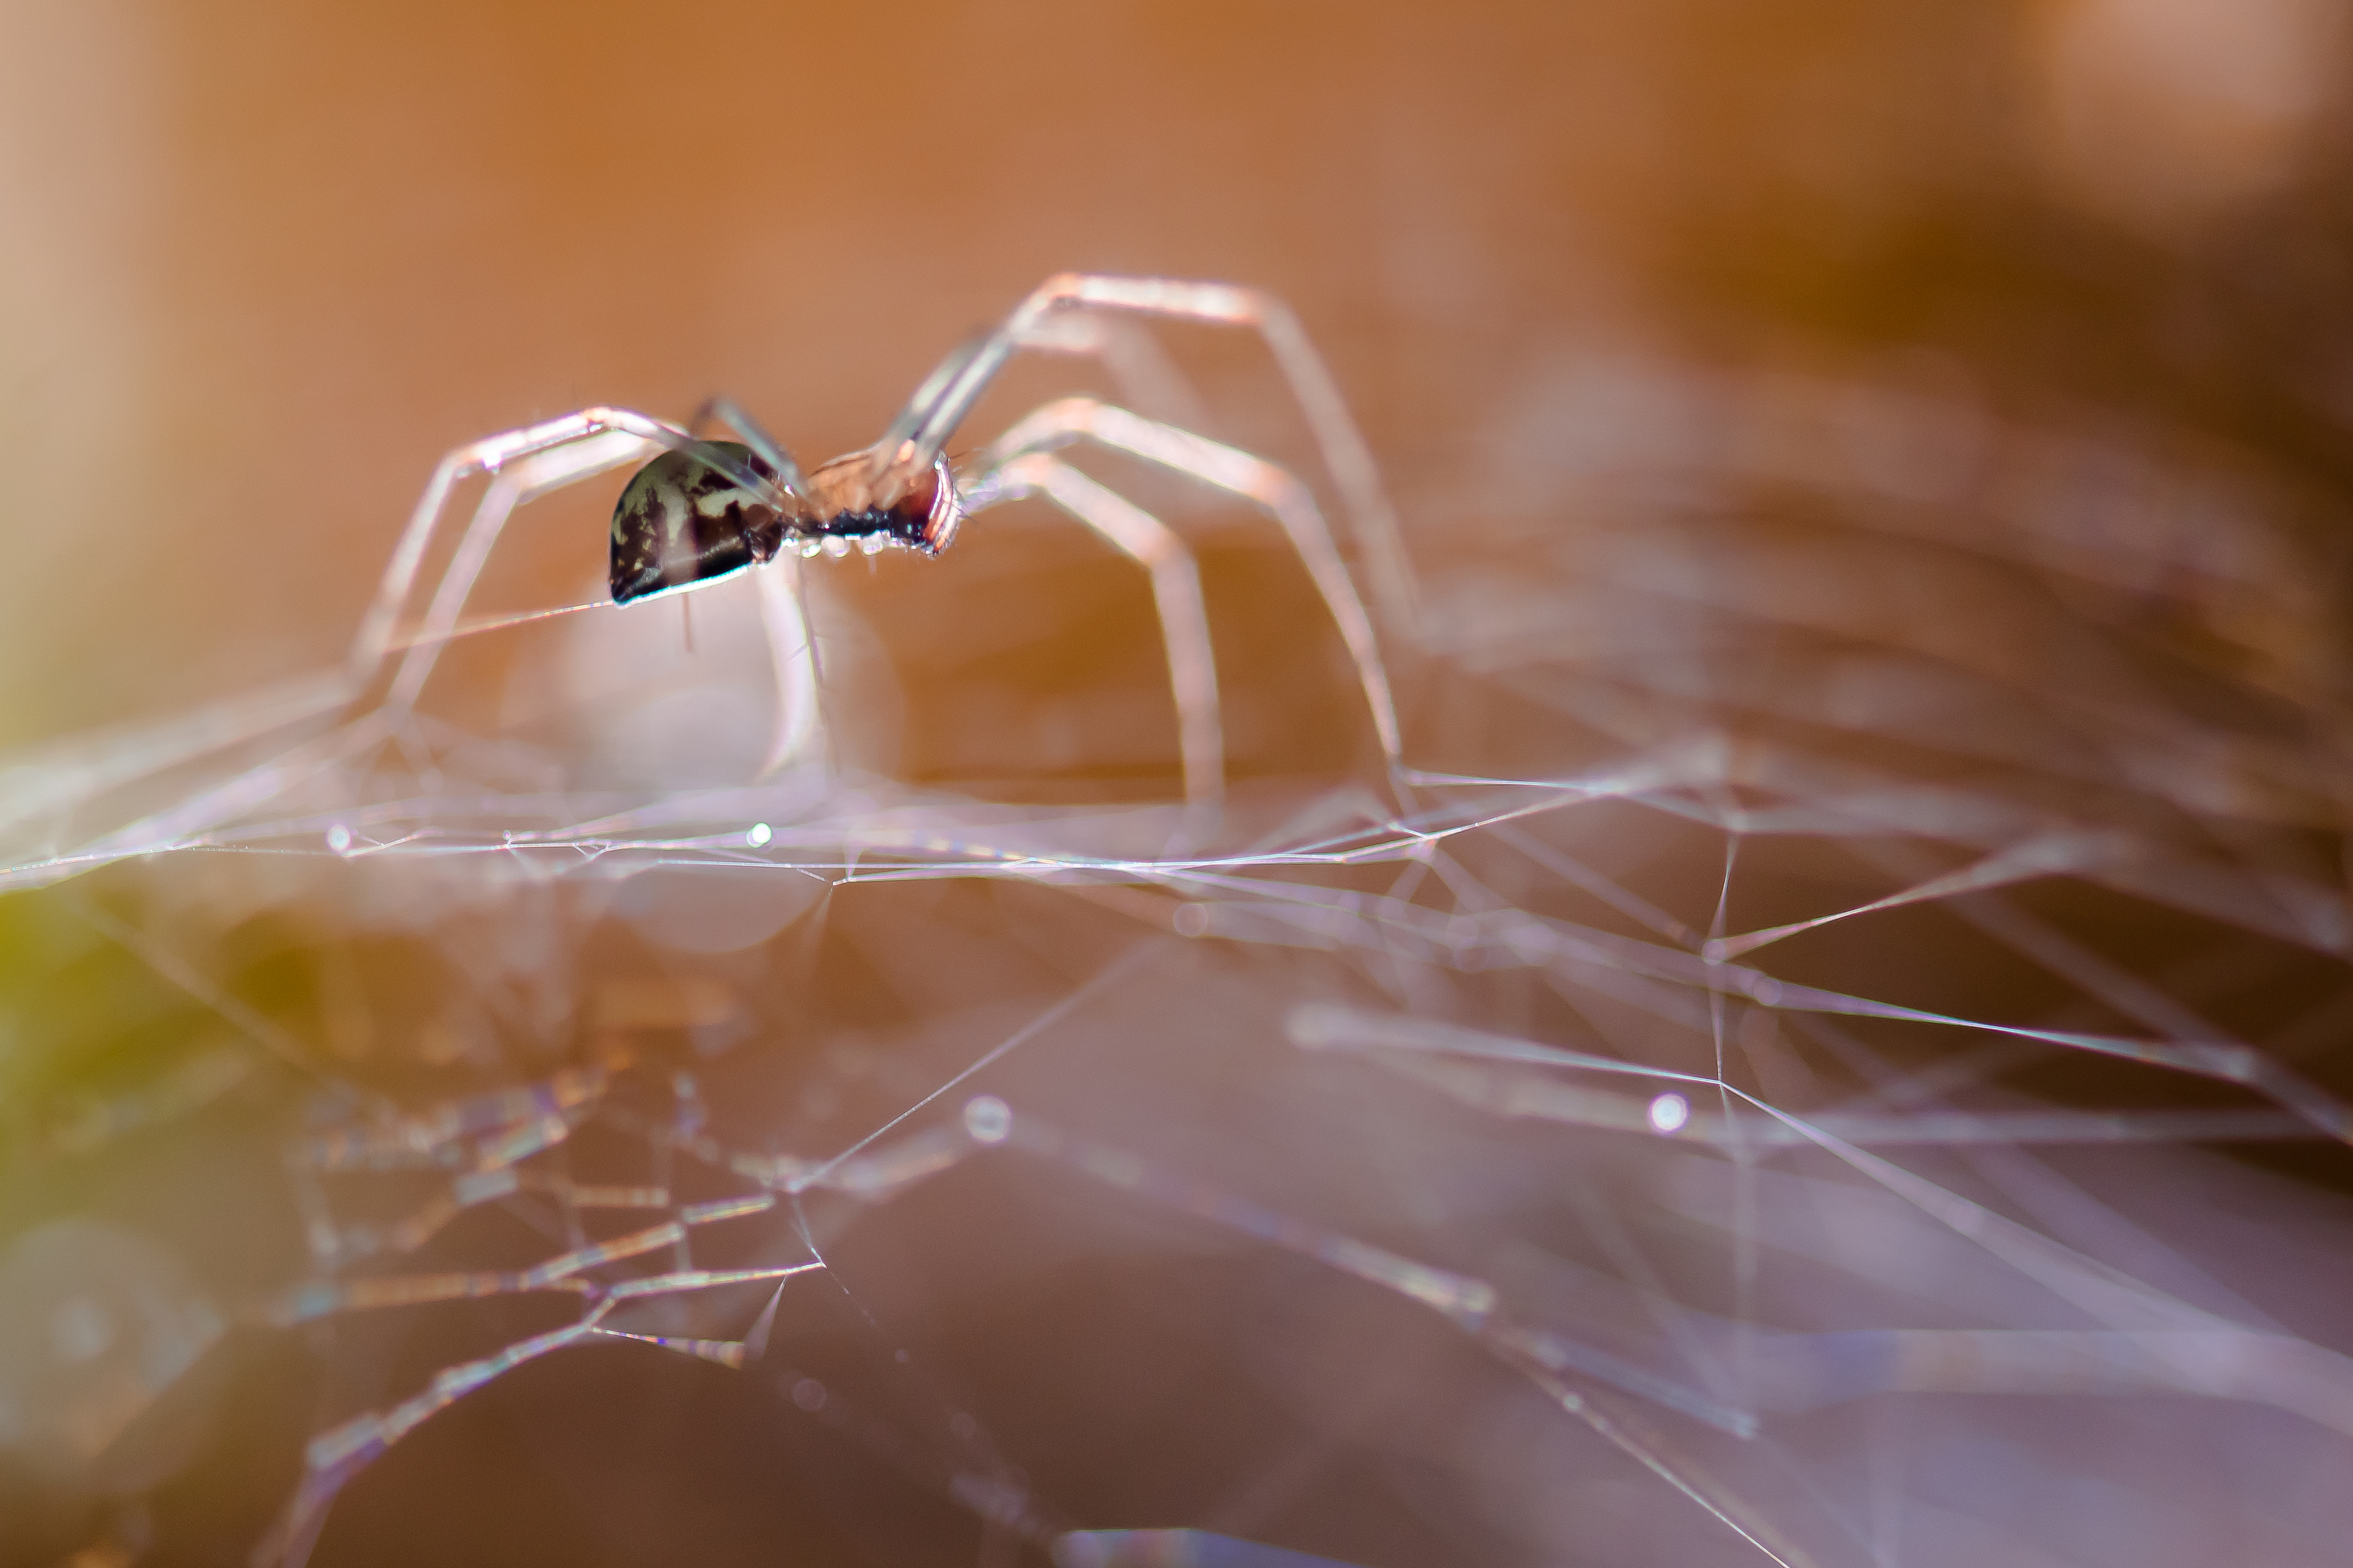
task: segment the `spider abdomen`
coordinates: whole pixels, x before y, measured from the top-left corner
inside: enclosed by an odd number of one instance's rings
[[[648,463],[634,476],[617,504],[611,526],[608,582],[613,601],[623,603],[728,574],[775,557],[789,522],[785,513],[686,451],[667,451]],[[774,479],[774,470],[746,447],[731,442],[711,444],[765,479]]]

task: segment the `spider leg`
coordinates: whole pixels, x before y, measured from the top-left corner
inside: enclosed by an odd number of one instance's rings
[[[734,431],[750,449],[776,471],[778,484],[787,492],[802,493],[804,481],[801,470],[788,451],[733,399],[716,395],[704,404],[690,425],[690,433],[699,435],[704,426],[714,419]]]
[[[460,613],[513,509],[542,495],[641,459],[659,448],[692,451],[736,482],[757,490],[768,482],[736,459],[662,422],[628,411],[599,407],[470,444],[448,454],[439,465],[387,570],[352,652],[352,673],[364,689],[396,652],[400,659],[378,706],[381,715],[396,720],[414,706],[447,643],[459,632]],[[807,748],[819,724],[798,604],[780,607],[764,597],[763,607],[779,680],[776,732],[770,761],[772,770]],[[416,577],[457,483],[477,471],[492,476],[414,629],[403,634],[397,624],[414,592]],[[757,434],[757,427],[729,405],[717,411],[744,435]],[[776,466],[779,475],[793,475],[788,460]]]
[[[967,341],[948,353],[916,389],[905,406],[870,449],[869,479],[877,479],[903,451],[969,367],[988,350],[993,334],[985,334]]]
[[[650,443],[628,431],[608,430],[567,444],[533,452],[501,466],[484,492],[439,581],[416,634],[406,640],[402,659],[382,706],[402,712],[413,706],[439,656],[456,630],[460,613],[497,540],[515,508],[542,495],[646,457]]]
[[[413,637],[404,639],[404,656],[381,708],[396,717],[413,707],[442,649],[459,630],[459,617],[497,539],[515,509],[541,496],[644,458],[654,442],[626,430],[609,430],[561,446],[542,449],[501,465],[485,491]],[[761,774],[771,774],[810,749],[822,726],[813,648],[795,572],[779,570],[755,574],[776,685],[777,704],[773,743]]]
[[[776,685],[776,709],[769,752],[759,772],[763,779],[773,775],[809,752],[824,731],[815,641],[804,604],[798,562],[780,561],[754,576]],[[730,428],[776,473],[781,489],[803,494],[804,475],[791,454],[733,399],[720,395],[704,403],[689,427],[697,435],[713,418]]]
[[[1223,735],[1212,647],[1198,567],[1187,545],[1164,523],[1092,479],[1041,451],[1016,457],[994,469],[975,509],[1036,494],[1050,500],[1147,570],[1160,622],[1178,725],[1180,755],[1188,803],[1198,814],[1213,813],[1222,800],[1224,786]]]
[[[1366,552],[1376,600],[1387,624],[1409,632],[1416,620],[1416,596],[1398,524],[1370,453],[1329,373],[1288,305],[1271,294],[1234,286],[1152,278],[1061,273],[1045,281],[993,331],[956,350],[934,372],[875,450],[877,468],[900,457],[914,470],[930,464],[1013,354],[1025,349],[1068,351],[1069,339],[1051,319],[1070,310],[1091,310],[1250,329],[1265,342],[1311,427],[1360,547]]]
[[[780,561],[753,574],[757,585],[776,686],[777,709],[769,753],[759,773],[765,779],[813,751],[824,731],[817,646],[803,600],[798,561]]]
[[[415,700],[506,517],[522,500],[642,457],[650,447],[700,444],[645,416],[607,408],[594,408],[466,444],[443,457],[421,497],[354,637],[339,693],[317,710],[341,706],[353,720],[338,735],[308,743],[183,802],[172,811],[129,824],[80,852],[86,861],[119,852],[118,846],[155,842],[203,828],[273,797],[306,771],[337,756],[353,754],[396,732],[400,716]],[[416,636],[399,636],[399,621],[413,595],[418,572],[457,483],[480,471],[496,475],[437,591],[424,628]],[[389,694],[373,705],[365,700],[394,654],[404,654]]]
[[[974,510],[988,503],[992,488],[1033,456],[1083,439],[1134,456],[1252,501],[1274,518],[1306,566],[1356,668],[1360,686],[1386,758],[1394,767],[1399,760],[1400,740],[1394,702],[1369,615],[1346,572],[1311,491],[1289,471],[1251,455],[1090,398],[1069,398],[1047,405],[1022,419],[975,459],[977,477],[971,486]]]
[[[631,411],[598,406],[466,444],[444,455],[418,501],[357,632],[348,658],[352,677],[364,687],[372,681],[390,654],[420,639],[396,636],[402,616],[416,592],[417,576],[457,485],[475,474],[500,475],[511,464],[548,458],[513,497],[488,513],[480,506],[469,533],[480,530],[479,550],[485,555],[508,511],[523,498],[522,488],[536,495],[644,457],[651,447],[688,451],[733,481],[756,493],[768,484],[746,464],[664,422]],[[441,635],[445,639],[465,595],[457,593]],[[476,558],[462,582],[467,590],[482,563]],[[437,605],[446,597],[448,573],[434,597]],[[568,458],[559,455],[577,446],[586,449]]]

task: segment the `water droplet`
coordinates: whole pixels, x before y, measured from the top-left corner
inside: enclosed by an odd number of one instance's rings
[[[348,854],[353,842],[353,836],[350,829],[344,824],[337,823],[331,826],[325,836],[325,841],[329,849],[339,856]]]
[[[745,836],[748,846],[756,848],[764,847],[771,841],[772,834],[769,825],[764,823],[755,823],[747,832]]]
[[[1682,1095],[1668,1091],[1654,1098],[1648,1108],[1648,1120],[1654,1130],[1662,1134],[1672,1135],[1687,1123],[1690,1114],[1689,1103]]]

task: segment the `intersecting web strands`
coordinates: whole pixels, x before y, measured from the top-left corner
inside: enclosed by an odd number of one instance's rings
[[[2313,1563],[2353,1562],[2353,1330],[2348,1330],[2346,768],[2333,582],[2296,495],[2226,458],[2158,438],[2007,426],[1971,405],[1879,386],[1616,360],[1561,363],[1513,398],[1490,450],[1403,486],[1415,594],[1380,616],[1404,744],[1388,759],[1306,572],[1263,519],[1176,496],[1155,503],[1198,548],[1218,651],[1227,795],[1213,822],[1179,805],[1176,733],[1142,582],[1100,548],[1009,511],[941,563],[779,566],[675,604],[551,616],[492,569],[413,708],[327,675],[0,770],[8,939],[0,1383],[10,1562],[656,1559],[1123,1563]],[[596,499],[513,526],[601,542]],[[1286,457],[1280,429],[1218,434]]]

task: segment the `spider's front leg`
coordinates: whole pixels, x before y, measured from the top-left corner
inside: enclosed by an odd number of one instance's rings
[[[1375,600],[1388,628],[1410,633],[1417,615],[1415,587],[1397,522],[1370,452],[1326,366],[1287,303],[1264,291],[1229,285],[1160,278],[1060,273],[1041,284],[995,329],[953,352],[927,378],[885,436],[871,449],[876,475],[895,462],[919,469],[937,455],[1013,354],[1025,351],[1092,353],[1120,370],[1117,339],[1058,331],[1058,319],[1074,310],[1240,328],[1254,332],[1266,345],[1311,428],[1369,571]],[[1328,563],[1310,563],[1321,581],[1346,570],[1327,541]]]

